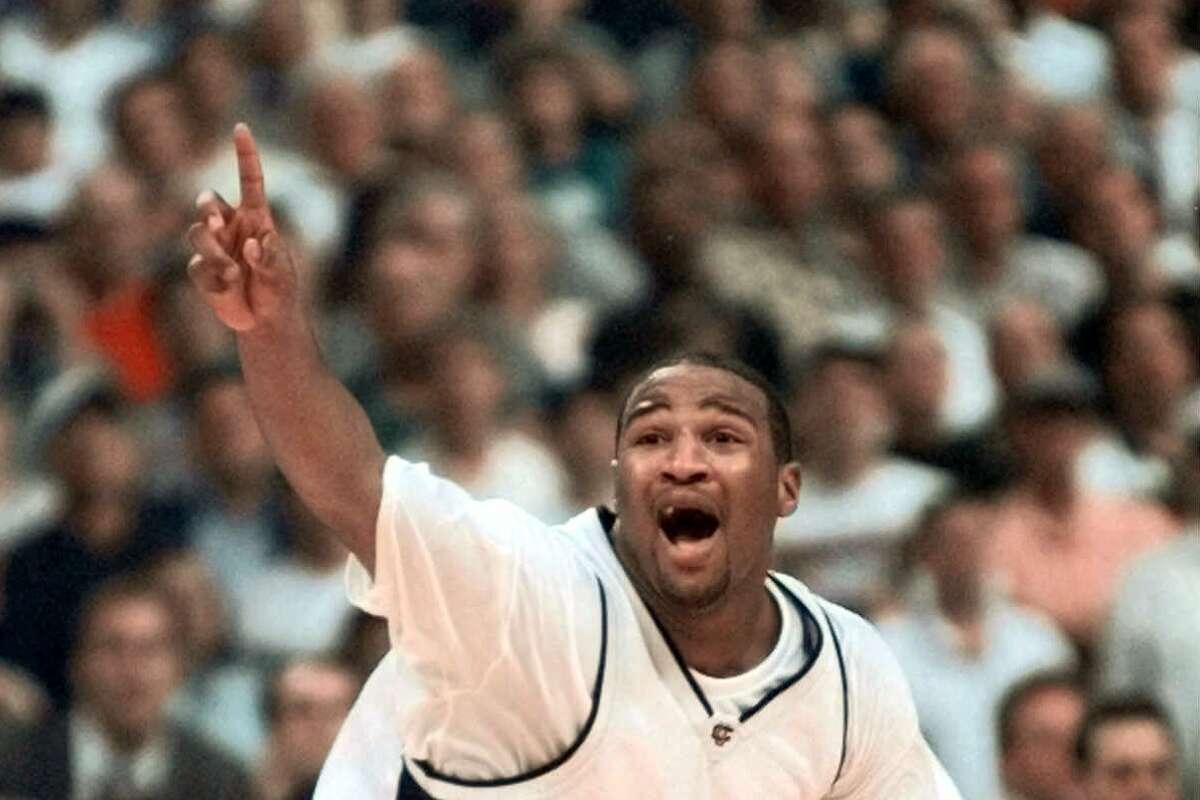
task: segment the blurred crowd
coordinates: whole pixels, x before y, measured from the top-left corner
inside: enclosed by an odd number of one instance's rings
[[[925,734],[968,800],[1200,799],[1200,53],[1200,5],[1175,0],[0,0],[0,798],[303,798],[361,682],[388,648],[385,626],[348,606],[341,581],[346,554],[281,481],[247,404],[231,339],[187,284],[182,236],[202,188],[238,199],[230,130],[246,120],[261,146],[269,197],[297,261],[328,361],[361,401],[387,450],[424,462],[482,497],[507,497],[552,523],[609,499],[615,409],[633,374],[655,359],[688,348],[737,355],[764,373],[788,399],[804,473],[799,510],[777,527],[778,567],[877,621],[911,681]]]

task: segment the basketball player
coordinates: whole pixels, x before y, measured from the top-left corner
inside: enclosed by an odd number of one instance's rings
[[[290,258],[271,220],[254,139],[241,125],[233,134],[242,184],[239,208],[202,194],[198,222],[190,228],[192,278],[220,319],[236,332],[250,400],[278,462],[295,489],[343,540],[352,554],[348,583],[351,599],[364,610],[388,618],[391,640],[414,674],[423,693],[403,722],[403,763],[388,798],[849,798],[902,800],[959,797],[919,733],[910,693],[893,658],[867,622],[813,595],[801,583],[768,572],[775,521],[795,508],[800,479],[785,410],[766,382],[739,364],[702,357],[679,359],[652,371],[634,388],[618,415],[614,508],[590,510],[555,528],[505,502],[474,500],[455,485],[381,450],[363,411],[321,362]],[[347,796],[333,778],[321,790],[326,798]]]

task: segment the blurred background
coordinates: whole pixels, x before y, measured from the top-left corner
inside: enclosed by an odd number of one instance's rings
[[[345,554],[278,477],[245,398],[230,337],[186,283],[183,235],[200,189],[238,197],[230,131],[242,119],[259,137],[271,204],[296,256],[328,361],[364,405],[386,449],[428,463],[481,497],[508,497],[551,523],[608,500],[615,408],[631,377],[652,360],[688,348],[737,355],[762,371],[788,400],[805,474],[799,510],[777,528],[778,568],[877,621],[910,678],[926,735],[968,799],[1200,798],[1200,61],[1200,5],[1188,0],[9,0],[0,3],[0,796],[48,798],[304,797],[361,682],[389,647],[383,623],[352,610],[341,588]]]

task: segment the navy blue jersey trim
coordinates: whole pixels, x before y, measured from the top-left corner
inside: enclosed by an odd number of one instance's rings
[[[707,716],[712,716],[714,712],[710,703],[682,657],[670,635],[649,606],[643,603],[643,605],[669,650],[682,674],[704,710]]]
[[[659,633],[692,691],[703,708],[707,716],[713,716],[713,709],[682,657],[675,644],[665,628],[647,603],[642,604]],[[615,553],[615,545],[612,539],[612,531],[616,521],[616,515],[606,507],[600,506],[597,511],[606,536]]]
[[[606,668],[608,633],[607,606],[605,588],[597,577],[601,610],[601,641],[599,662],[592,694],[592,704],[589,714],[576,739],[562,754],[543,765],[516,776],[496,779],[480,780],[471,780],[459,778],[439,772],[426,760],[413,760],[429,776],[443,782],[465,787],[484,788],[492,788],[510,785],[537,778],[554,770],[566,763],[582,745],[593,727],[600,705]]]
[[[437,800],[418,784],[406,768],[402,768],[399,784],[396,796],[396,800]]]
[[[834,779],[834,786],[842,774],[847,754],[849,711],[849,703],[848,682],[843,653],[839,638],[827,611],[822,609],[832,638],[838,662],[842,688],[843,725],[841,755],[837,772]]]
[[[812,613],[774,574],[768,574],[769,578],[796,609],[801,619],[803,642],[803,662],[797,672],[770,690],[756,703],[740,715],[739,721],[743,723],[764,707],[772,700],[807,675],[816,663],[823,646],[824,638],[819,625]]]

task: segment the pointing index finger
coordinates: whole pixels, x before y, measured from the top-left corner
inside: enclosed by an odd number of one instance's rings
[[[248,126],[243,123],[238,123],[234,130],[234,143],[237,156],[240,185],[241,209],[265,210],[268,206],[265,191],[263,173],[255,140]]]

